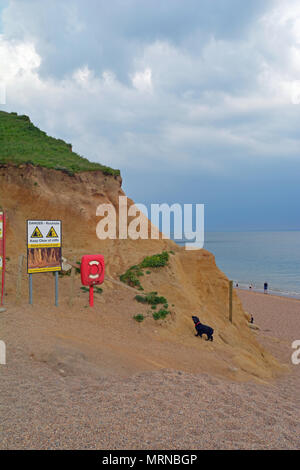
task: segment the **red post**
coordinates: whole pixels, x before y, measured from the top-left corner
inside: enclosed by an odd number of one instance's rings
[[[93,285],[90,285],[89,290],[89,304],[92,308],[94,305],[94,296]]]
[[[2,277],[1,296],[1,305],[3,305],[4,292],[5,276],[5,266],[6,262],[5,257],[5,232],[6,234],[5,227],[5,215],[4,211],[1,215],[0,213],[0,222],[2,219],[2,236],[1,245],[0,255],[2,255]]]

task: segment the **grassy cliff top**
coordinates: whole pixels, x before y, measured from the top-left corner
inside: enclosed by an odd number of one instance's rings
[[[18,166],[23,163],[30,163],[37,166],[67,171],[71,174],[84,171],[95,171],[99,170],[108,175],[120,175],[120,171],[100,164],[91,162],[72,151],[72,146],[62,140],[51,137],[32,124],[28,116],[0,111],[0,164],[7,163],[13,164]]]

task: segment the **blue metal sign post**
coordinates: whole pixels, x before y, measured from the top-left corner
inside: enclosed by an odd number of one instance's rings
[[[55,275],[55,306],[58,307],[58,273],[56,270]]]

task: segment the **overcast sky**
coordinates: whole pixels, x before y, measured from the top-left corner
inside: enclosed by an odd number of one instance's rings
[[[7,84],[7,102],[1,109],[29,115],[33,122],[49,134],[72,143],[75,151],[88,158],[121,169],[124,189],[136,202],[148,204],[154,202],[204,203],[207,230],[300,229],[300,0],[104,0],[0,0],[0,82]]]

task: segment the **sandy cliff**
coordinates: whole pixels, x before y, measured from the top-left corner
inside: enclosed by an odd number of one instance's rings
[[[103,286],[104,291],[97,301],[93,313],[86,307],[87,299],[80,289],[80,279],[76,277],[76,296],[72,309],[69,305],[70,278],[60,279],[60,306],[55,315],[55,325],[51,320],[54,307],[48,305],[52,289],[52,274],[39,274],[34,276],[35,302],[33,307],[28,307],[25,266],[23,271],[22,300],[19,314],[29,315],[31,323],[42,326],[39,312],[43,311],[44,324],[47,340],[28,346],[28,352],[38,357],[47,350],[56,350],[55,338],[69,347],[82,351],[95,367],[103,367],[106,360],[110,365],[110,372],[118,371],[121,363],[126,373],[147,369],[173,368],[191,371],[203,371],[241,380],[255,379],[264,380],[272,378],[279,373],[280,367],[273,357],[260,346],[256,339],[256,333],[249,329],[240,300],[234,295],[234,320],[232,325],[228,320],[228,280],[216,265],[214,256],[205,250],[195,251],[186,251],[168,240],[99,240],[96,235],[96,226],[99,219],[96,215],[96,208],[101,202],[112,203],[117,209],[119,196],[123,194],[121,176],[106,176],[100,171],[84,172],[73,175],[60,171],[23,164],[19,168],[5,164],[0,169],[0,204],[7,212],[7,246],[8,266],[6,303],[8,307],[14,305],[18,254],[26,253],[26,219],[61,219],[63,223],[63,255],[69,259],[80,259],[81,254],[97,252],[104,255],[108,274],[116,279],[129,267],[138,263],[147,255],[169,250],[174,251],[167,267],[151,269],[151,274],[143,276],[142,282],[145,292],[157,291],[168,299],[171,314],[163,321],[155,321],[151,316],[138,325],[132,318],[135,313],[148,313],[149,307],[136,303],[133,291],[105,282]],[[215,329],[215,340],[212,344],[195,337],[191,314],[196,314]],[[43,330],[33,326],[27,335],[44,335]]]

